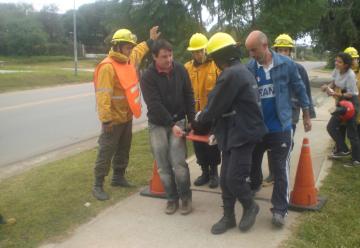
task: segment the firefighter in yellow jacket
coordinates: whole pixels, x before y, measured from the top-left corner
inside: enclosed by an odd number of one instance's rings
[[[108,175],[111,163],[113,168],[112,186],[129,187],[131,186],[124,177],[128,164],[132,135],[132,121],[133,115],[140,118],[141,112],[141,101],[138,76],[136,70],[142,59],[149,50],[153,41],[159,37],[158,27],[157,26],[150,29],[150,37],[148,41],[137,44],[136,36],[127,29],[120,29],[115,32],[111,41],[112,46],[107,57],[97,66],[94,76],[94,82],[96,94],[97,111],[99,119],[102,124],[102,130],[98,141],[99,147],[94,169],[95,179],[93,190],[93,196],[99,200],[108,200],[109,196],[103,189],[104,178]]]
[[[188,50],[192,53],[192,60],[186,63],[185,66],[188,72],[193,87],[195,102],[195,108],[196,112],[202,111],[206,105],[209,92],[213,89],[218,76],[220,72],[213,60],[206,58],[205,50],[208,40],[203,34],[197,33],[190,38]],[[199,142],[193,142],[195,152],[197,159],[197,163],[201,166],[202,174],[193,182],[197,187],[209,183],[209,188],[214,188],[218,187],[218,172],[217,168],[221,161],[220,156],[220,152],[217,145],[213,145],[211,146],[205,143]],[[201,133],[201,130],[194,130]],[[210,122],[209,126],[211,126]]]

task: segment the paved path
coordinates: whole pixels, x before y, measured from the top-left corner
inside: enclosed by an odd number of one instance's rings
[[[222,214],[220,190],[212,190],[206,187],[193,187],[193,200],[194,212],[187,216],[183,216],[178,213],[172,216],[165,215],[163,211],[165,204],[165,200],[145,197],[135,194],[103,212],[90,222],[79,227],[68,239],[61,243],[44,245],[45,248],[76,248],[80,247],[97,248],[125,247],[129,248],[146,247],[172,248],[197,247],[225,247],[229,248],[236,247],[277,247],[291,235],[292,226],[296,223],[296,218],[301,214],[296,212],[289,212],[286,225],[282,230],[274,229],[271,224],[270,201],[272,187],[265,187],[257,194],[256,199],[261,209],[254,227],[246,233],[242,233],[236,228],[230,230],[224,234],[215,236],[210,233],[211,226],[218,221]],[[313,131],[306,135],[310,140],[312,159],[315,177],[323,177],[326,167],[325,158],[328,151],[330,139],[326,131],[326,124],[329,117],[328,110],[334,103],[329,98],[321,107],[317,108],[317,119],[313,121]],[[295,145],[291,160],[291,185],[293,184],[301,148],[302,139],[305,135],[300,121],[295,138]],[[201,173],[193,158],[190,163],[192,181]],[[238,220],[241,216],[241,209],[237,203],[236,215]],[[267,169],[266,160],[264,160],[264,175],[267,176]],[[313,92],[314,96],[320,93],[315,88]]]

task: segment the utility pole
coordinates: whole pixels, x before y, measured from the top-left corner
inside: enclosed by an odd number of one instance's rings
[[[76,9],[75,0],[74,1],[73,18],[73,25],[74,23],[73,30],[73,34],[74,42],[73,40],[74,46],[74,75],[77,76],[78,65],[77,50],[77,41],[76,24]]]

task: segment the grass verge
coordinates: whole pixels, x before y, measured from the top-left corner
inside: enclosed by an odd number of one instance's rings
[[[94,69],[98,61],[96,60],[80,60],[78,63],[78,75],[74,76],[73,63],[72,58],[62,57],[55,57],[21,58],[0,58],[0,61],[2,59],[6,61],[5,65],[0,67],[0,70],[9,71],[14,71],[10,73],[0,73],[0,92],[28,89],[39,87],[51,86],[71,83],[88,82],[92,81],[93,75],[93,71],[85,71],[82,69]]]
[[[320,195],[328,196],[328,201],[322,210],[318,212],[308,212],[300,217],[300,223],[297,227],[292,238],[284,244],[285,247],[307,248],[311,247],[322,248],[340,247],[347,248],[360,247],[360,168],[347,168],[343,167],[344,161],[334,161],[329,174],[324,181],[320,191]]]
[[[96,149],[83,152],[77,155],[36,168],[17,176],[5,180],[0,183],[0,213],[7,217],[15,217],[18,222],[14,225],[0,225],[0,247],[36,247],[46,241],[55,241],[63,239],[66,234],[72,231],[78,226],[94,217],[102,210],[116,203],[120,200],[138,191],[140,187],[147,185],[152,173],[153,160],[150,150],[147,129],[134,134],[127,177],[132,183],[137,184],[136,188],[127,189],[110,187],[109,182],[109,177],[106,178],[105,189],[112,197],[109,201],[101,202],[96,200],[92,197],[91,190],[93,182],[93,166],[96,155]],[[189,154],[193,154],[192,145],[188,143]],[[91,203],[90,207],[83,206],[87,202]]]

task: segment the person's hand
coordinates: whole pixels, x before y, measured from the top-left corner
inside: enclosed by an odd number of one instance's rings
[[[326,94],[327,92],[328,96],[334,96],[336,94],[334,90],[329,87],[326,88]]]
[[[322,85],[320,88],[323,92],[327,92],[326,91],[328,87],[328,85],[326,84]]]
[[[150,39],[155,41],[156,40],[158,39],[161,34],[161,32],[158,32],[159,26],[155,26],[151,28],[149,32],[149,37]]]
[[[104,133],[109,134],[110,132],[111,134],[113,130],[113,126],[112,122],[108,122],[110,123],[103,123],[102,126]]]
[[[174,135],[174,136],[179,138],[184,136],[185,134],[185,133],[179,126],[175,125],[172,127],[172,131]]]
[[[305,115],[304,113],[303,119],[303,123],[305,132],[307,132],[311,131],[312,125],[310,117],[310,115]]]

